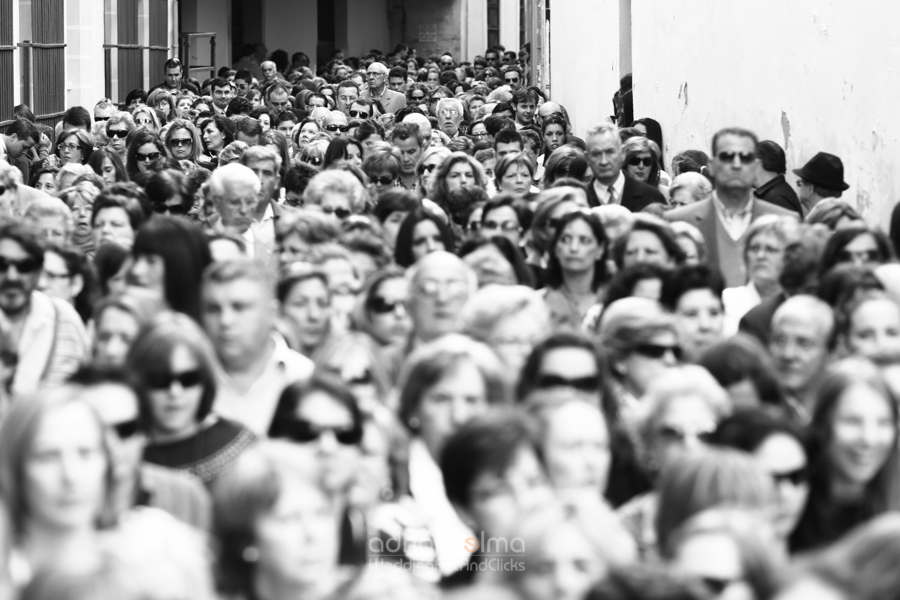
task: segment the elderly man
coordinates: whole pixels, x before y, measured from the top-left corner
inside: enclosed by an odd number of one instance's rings
[[[118,112],[116,106],[105,99],[99,102],[94,106],[93,110],[94,122],[107,121]]]
[[[604,123],[587,130],[586,137],[587,159],[594,176],[588,186],[588,200],[591,207],[610,204],[618,204],[634,212],[639,212],[652,203],[665,203],[665,198],[657,188],[628,177],[621,171],[624,158],[618,126],[608,123]]]
[[[824,152],[819,152],[800,169],[794,169],[793,173],[798,176],[799,199],[804,209],[807,213],[820,201],[827,198],[838,198],[850,187],[844,180],[844,168],[841,159],[837,156]]]
[[[830,357],[835,341],[835,320],[833,311],[826,303],[813,296],[799,295],[787,299],[776,311],[772,320],[769,348],[782,384],[795,402],[793,407],[803,421],[808,421],[815,399],[818,381]]]
[[[399,154],[401,170],[401,185],[408,190],[416,190],[418,178],[416,168],[424,150],[430,141],[430,135],[427,140],[417,125],[405,120],[394,127],[391,136],[391,142]]]
[[[323,125],[326,135],[332,139],[343,138],[347,138],[347,134],[349,127],[347,116],[339,110],[332,110],[324,117]]]
[[[410,123],[418,126],[425,140],[430,143],[432,132],[432,126],[428,117],[420,113],[412,112],[404,117],[402,121],[404,123]]]
[[[273,115],[278,112],[291,108],[291,98],[289,89],[282,82],[277,82],[266,89],[266,104]]]
[[[218,355],[221,370],[218,375],[217,396],[215,402],[216,413],[239,422],[261,437],[266,435],[281,393],[287,385],[308,378],[314,367],[310,360],[288,348],[283,338],[274,332],[277,302],[273,294],[274,285],[269,279],[265,265],[249,260],[234,260],[212,264],[204,275],[201,293],[202,323]]]
[[[254,146],[244,151],[240,159],[240,164],[250,169],[258,178],[261,183],[258,202],[255,208],[250,229],[253,235],[255,248],[253,255],[261,259],[271,255],[275,248],[275,210],[276,202],[280,194],[280,171],[282,158],[269,147]],[[265,257],[259,254],[259,250],[265,251]]]
[[[463,107],[461,102],[455,98],[442,98],[438,103],[436,111],[440,128],[449,138],[454,138],[460,136],[460,126],[462,122],[463,114]]]
[[[265,61],[260,65],[263,75],[263,80],[259,85],[264,88],[274,84],[277,80],[285,81],[282,75],[277,71],[277,67],[273,61]]]
[[[389,349],[385,359],[395,382],[406,358],[417,347],[449,333],[457,332],[462,325],[460,317],[463,307],[470,296],[478,289],[477,275],[456,255],[442,250],[425,255],[409,269],[406,274],[409,285],[407,308],[413,322],[413,331],[407,343]]]
[[[241,164],[233,163],[217,168],[209,180],[209,199],[213,204],[220,218],[219,226],[227,232],[239,235],[246,243],[248,256],[262,258],[271,254],[274,248],[274,231],[271,237],[264,234],[258,226],[254,228],[254,219],[260,203],[260,195],[262,187],[260,179],[253,170]]]
[[[753,197],[753,186],[756,180],[759,163],[757,152],[758,141],[756,135],[747,130],[739,128],[725,128],[713,135],[712,152],[709,168],[717,185],[712,198],[682,207],[666,213],[666,218],[671,221],[685,221],[697,227],[703,235],[707,249],[707,264],[721,271],[726,280],[726,287],[735,287],[745,285],[747,280],[742,252],[746,234],[752,222],[764,215],[797,216],[794,212]],[[591,143],[589,139],[588,160],[592,157]]]
[[[381,114],[390,113],[395,113],[406,106],[407,101],[405,95],[388,89],[386,83],[389,70],[383,63],[377,62],[373,62],[367,69],[367,80],[368,88],[361,93],[362,97],[372,101],[375,106]]]

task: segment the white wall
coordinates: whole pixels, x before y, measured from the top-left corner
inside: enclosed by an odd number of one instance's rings
[[[461,4],[462,13],[461,26],[462,53],[458,60],[473,61],[475,56],[482,55],[487,47],[487,0],[464,0]]]
[[[611,97],[619,87],[619,0],[593,0],[586,2],[571,0],[558,0],[552,3],[550,26],[550,93],[553,100],[565,106],[573,123],[574,134],[581,136],[587,128],[600,122],[613,112]]]
[[[394,49],[390,44],[390,37],[388,7],[386,0],[347,0],[348,13],[347,18],[347,30],[350,56],[363,56],[373,49],[379,49],[386,54]]]
[[[182,2],[182,29],[186,32],[216,32],[216,56],[213,64],[218,67],[232,64],[231,49],[231,5],[230,0],[197,0],[191,3]],[[197,65],[209,65],[209,38],[192,39],[190,54],[191,64]],[[194,71],[191,75],[202,81],[210,74],[205,71]]]
[[[66,75],[66,106],[82,106],[91,111],[96,102],[105,96],[105,83],[103,75],[105,67],[103,46],[104,40],[104,2],[96,0],[67,0],[66,5]]]
[[[316,47],[318,39],[318,13],[316,0],[265,0],[263,8],[263,21],[262,38],[270,52],[278,48],[286,50],[289,56],[296,52],[304,52],[310,57],[312,64],[316,65]],[[373,0],[374,5],[380,3]]]
[[[500,0],[499,4],[500,22],[500,29],[499,34],[500,40],[500,44],[504,46],[507,51],[518,51],[520,44],[520,19],[519,0]],[[486,20],[486,10],[483,14]],[[482,53],[486,46],[485,43]]]
[[[845,164],[845,180],[852,187],[842,196],[860,209],[870,222],[887,226],[891,208],[900,197],[900,180],[896,175],[900,161],[900,119],[896,118],[900,87],[900,37],[895,33],[900,10],[895,0],[867,0],[859,3],[840,0],[758,0],[752,3],[732,1],[674,0],[632,3],[635,117],[653,116],[662,124],[668,158],[683,149],[698,148],[707,151],[712,134],[722,126],[739,125],[752,129],[763,139],[772,139],[787,148],[788,181],[795,184],[791,169],[800,167],[819,150],[839,155]]]

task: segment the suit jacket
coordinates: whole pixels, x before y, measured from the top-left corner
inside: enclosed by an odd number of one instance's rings
[[[384,109],[384,113],[396,113],[407,105],[407,101],[405,95],[389,89],[385,86],[384,91],[379,100]],[[369,89],[365,89],[360,93],[361,97],[374,102]]]
[[[791,186],[787,183],[783,175],[778,175],[758,188],[754,193],[756,197],[765,201],[796,212],[802,221],[803,216],[803,209],[798,196]]]
[[[662,193],[655,187],[638,181],[623,174],[625,181],[622,193],[621,205],[633,212],[639,212],[651,203],[659,203],[666,204],[666,200]],[[601,204],[594,188],[594,178],[587,184],[587,190],[589,206],[593,207],[600,206]]]
[[[718,219],[712,198],[672,210],[665,214],[666,219],[670,221],[682,221],[687,222],[697,227],[703,236],[706,246],[707,258],[706,262],[710,266],[721,270],[716,233],[716,219]],[[751,222],[764,215],[791,216],[796,217],[797,213],[755,198],[751,212]]]

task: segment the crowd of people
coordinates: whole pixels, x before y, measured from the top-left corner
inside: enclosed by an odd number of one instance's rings
[[[256,45],[208,81],[191,80],[176,58],[165,63],[165,81],[150,91],[133,90],[123,102],[70,107],[55,127],[40,124],[23,104],[0,138],[0,595],[28,600],[199,600],[506,598],[524,600],[880,600],[897,597],[900,510],[900,275],[896,234],[868,224],[841,195],[847,189],[840,157],[821,151],[795,170],[798,194],[788,182],[784,148],[738,126],[720,129],[705,148],[668,148],[657,120],[632,117],[630,75],[612,101],[615,115],[583,132],[574,131],[564,105],[530,83],[529,54],[494,47],[467,63],[446,54],[423,57],[404,44],[358,58],[339,53],[313,72],[308,57]]]

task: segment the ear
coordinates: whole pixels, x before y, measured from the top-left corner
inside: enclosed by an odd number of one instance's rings
[[[70,286],[71,293],[73,298],[79,295],[84,287],[84,279],[82,275],[79,274],[74,276],[71,281]]]

